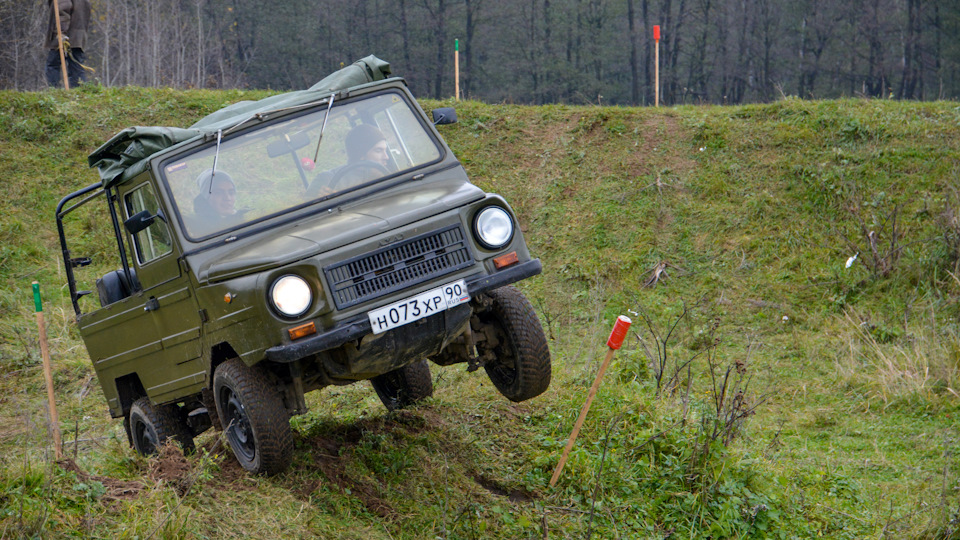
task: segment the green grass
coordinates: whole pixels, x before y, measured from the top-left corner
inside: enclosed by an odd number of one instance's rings
[[[441,130],[477,185],[505,196],[518,213],[530,249],[544,264],[544,275],[520,284],[544,321],[554,360],[554,381],[545,395],[519,405],[501,399],[483,374],[433,366],[436,395],[416,409],[387,414],[367,383],[309,394],[310,414],[293,419],[298,441],[291,470],[268,480],[243,474],[211,432],[197,439],[203,451],[164,473],[173,461],[141,458],[128,449],[120,423],[111,419],[72,319],[52,213],[60,197],[97,180],[85,156],[127,125],[186,125],[232,101],[263,97],[266,93],[87,88],[74,92],[0,93],[0,475],[0,536],[146,538],[294,537],[349,538],[537,538],[738,537],[775,538],[956,537],[960,518],[960,278],[957,248],[960,243],[960,104],[849,100],[817,102],[795,100],[737,107],[630,108],[490,105],[474,102],[422,102],[425,109],[456,105],[460,122]],[[551,489],[549,480],[604,353],[604,342],[616,315],[643,312],[661,338],[680,319],[667,343],[666,379],[685,361],[694,359],[658,399],[655,381],[658,343],[639,316],[609,371],[559,483]],[[30,286],[34,279],[42,283],[62,432],[80,472],[54,463],[46,428],[44,390]],[[738,362],[744,371],[743,407],[750,409],[726,445],[707,436],[716,419],[714,374]],[[664,270],[655,286],[645,287],[658,266]],[[880,235],[875,256],[866,233]],[[887,273],[871,264],[890,260]]]

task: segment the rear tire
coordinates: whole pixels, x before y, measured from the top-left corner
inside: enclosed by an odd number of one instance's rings
[[[425,359],[370,379],[372,385],[385,407],[391,411],[405,408],[431,396],[433,392],[433,384],[428,362]]]
[[[551,376],[551,359],[546,337],[541,324],[531,304],[519,290],[511,286],[505,286],[486,293],[493,299],[490,309],[478,315],[481,322],[493,326],[497,341],[492,350],[496,360],[486,362],[484,368],[491,381],[501,394],[515,402],[525,401],[541,394],[549,387]],[[482,342],[477,344],[481,357],[488,345]]]
[[[166,443],[168,439],[172,439],[180,443],[185,454],[195,451],[193,440],[186,425],[182,422],[174,405],[159,406],[155,405],[145,396],[135,401],[131,406],[127,417],[124,423],[131,444],[136,451],[144,455],[156,454],[161,446]]]
[[[274,475],[286,469],[292,460],[293,448],[293,438],[287,410],[270,374],[260,366],[249,367],[235,357],[217,367],[214,377],[213,386],[218,414],[228,442],[236,458],[243,468],[255,474]]]

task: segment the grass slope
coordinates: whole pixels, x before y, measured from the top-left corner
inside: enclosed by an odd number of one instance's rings
[[[652,109],[423,102],[425,108],[455,104],[461,122],[442,131],[476,184],[506,196],[516,209],[532,252],[544,261],[544,276],[520,284],[543,318],[554,358],[554,380],[547,394],[520,405],[501,399],[482,374],[434,366],[436,396],[415,409],[387,414],[366,383],[309,394],[310,414],[293,419],[298,441],[292,469],[269,480],[244,475],[212,432],[199,437],[199,454],[143,459],[129,450],[119,422],[111,420],[71,318],[52,215],[60,196],[96,181],[85,155],[128,125],[186,125],[227,103],[266,93],[84,88],[72,92],[0,93],[0,408],[0,537],[214,538],[227,537],[449,538],[686,537],[947,537],[958,535],[960,356],[958,254],[960,247],[960,107],[955,103],[787,100],[765,105]],[[30,289],[33,279],[43,286],[62,428],[73,463],[54,464],[46,426],[42,377]],[[612,366],[556,489],[546,485],[599,364],[612,320],[623,313],[637,313],[630,337]]]

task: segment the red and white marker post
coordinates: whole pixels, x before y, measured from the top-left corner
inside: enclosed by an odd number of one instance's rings
[[[557,481],[573,446],[601,382],[603,376],[616,350],[620,348],[632,322],[629,317],[620,315],[608,339],[607,345],[609,349],[595,380],[589,391],[587,398],[581,410],[563,453],[550,481],[549,485],[553,487]]]
[[[659,44],[661,35],[660,34],[660,25],[653,25],[653,32],[655,43],[655,106],[659,108]]]

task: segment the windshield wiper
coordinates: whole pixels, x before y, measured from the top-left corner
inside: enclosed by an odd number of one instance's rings
[[[216,171],[221,144],[222,136],[222,129],[217,131],[217,143],[215,155],[213,165],[211,171],[210,183],[209,188],[208,194],[212,192],[212,187],[214,182],[214,178]]]
[[[248,123],[254,120],[263,121],[270,119],[275,114],[289,111],[293,111],[311,107],[322,103],[322,99],[306,103],[285,107],[263,111],[254,112],[249,116],[225,128],[221,128],[224,135],[228,135],[244,126]],[[204,135],[209,135],[213,132],[209,132]],[[214,125],[221,123],[217,122]]]
[[[335,93],[330,96],[327,109],[326,109],[320,132],[318,136],[318,142],[313,160],[315,164],[319,155],[320,144],[322,140],[322,136],[326,126],[329,113],[334,101]]]

